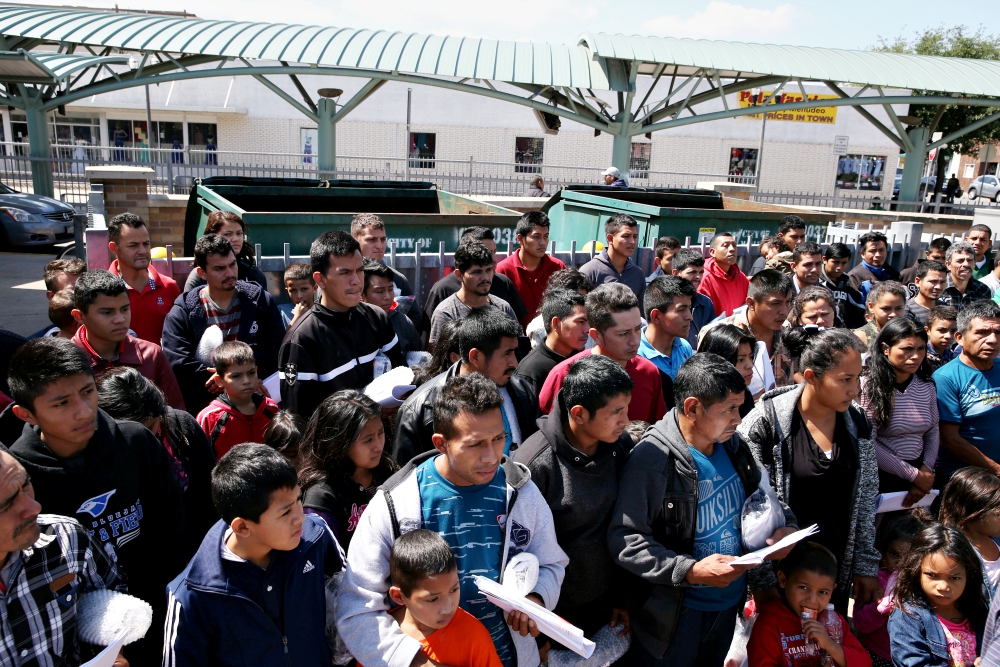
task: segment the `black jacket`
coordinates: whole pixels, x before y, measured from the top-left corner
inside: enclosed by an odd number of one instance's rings
[[[256,284],[266,291],[268,285],[266,275],[255,265],[237,258],[238,280],[246,281]],[[206,280],[197,273],[197,268],[192,268],[183,286],[183,291],[186,292],[206,284]]]
[[[458,361],[448,370],[438,375],[417,388],[407,399],[399,409],[396,416],[396,432],[391,456],[400,466],[404,466],[417,455],[434,449],[431,438],[434,432],[433,417],[433,405],[438,392],[443,388],[447,380],[458,375],[462,362]],[[537,395],[528,381],[514,374],[510,379],[506,387],[514,405],[523,444],[537,430],[538,404]]]
[[[827,288],[832,292],[835,300],[836,318],[840,321],[839,326],[850,328],[861,328],[865,323],[865,313],[866,309],[860,291],[851,284],[851,280],[847,274],[843,274],[834,282],[824,270],[818,285]]]
[[[193,289],[178,296],[165,320],[162,338],[162,348],[173,369],[184,398],[186,409],[195,415],[214,398],[204,387],[210,376],[206,366],[196,358],[197,345],[208,327],[207,315],[200,299],[199,289]],[[255,283],[238,281],[235,288],[241,305],[240,327],[237,340],[248,343],[254,351],[259,378],[265,379],[277,371],[277,357],[284,330],[280,312],[268,293]]]
[[[162,422],[162,426],[184,468],[188,478],[188,488],[182,495],[189,531],[189,538],[192,552],[197,551],[204,536],[219,519],[211,495],[211,474],[216,462],[215,455],[206,435],[193,416],[184,411],[176,410],[168,406]]]
[[[393,367],[402,366],[404,362],[397,337],[387,315],[382,309],[366,303],[361,303],[343,313],[334,311],[317,303],[294,323],[285,335],[278,354],[278,366],[280,370],[282,408],[297,414],[307,421],[317,406],[330,395],[342,389],[362,389],[374,379],[374,360],[380,351],[388,357]]]
[[[434,311],[440,303],[460,289],[461,285],[456,274],[452,272],[432,285],[423,310],[422,331],[430,332],[431,320]],[[527,311],[513,283],[508,277],[495,272],[490,291],[490,294],[501,298],[511,306],[519,323],[527,315]]]

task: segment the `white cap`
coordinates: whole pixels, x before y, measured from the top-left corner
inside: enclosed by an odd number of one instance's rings
[[[611,166],[601,174],[605,176],[610,175],[616,177],[616,178],[620,176],[620,172],[617,167]]]

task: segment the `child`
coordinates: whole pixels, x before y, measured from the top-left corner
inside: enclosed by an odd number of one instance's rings
[[[264,444],[268,445],[283,455],[298,469],[301,461],[299,444],[305,427],[305,422],[297,415],[287,411],[279,411],[267,427],[264,434]]]
[[[73,288],[67,288],[54,293],[49,303],[48,316],[57,329],[49,332],[54,336],[71,340],[82,323],[75,319],[72,312],[75,307],[74,292]]]
[[[269,423],[280,410],[277,403],[256,391],[258,383],[256,364],[253,351],[248,344],[239,341],[225,342],[214,351],[214,360],[217,374],[224,389],[223,394],[215,399],[197,415],[197,421],[208,437],[217,457],[221,458],[235,445],[246,442],[264,442],[264,433]]]
[[[291,301],[290,303],[280,304],[278,308],[281,314],[286,330],[307,311],[312,307],[317,289],[311,266],[305,263],[294,263],[287,267],[283,276],[286,291]]]
[[[883,281],[873,286],[866,299],[868,323],[853,332],[869,347],[873,344],[883,326],[892,318],[904,316],[907,293],[905,287],[896,281]]]
[[[436,663],[453,667],[501,667],[501,663],[489,633],[482,623],[459,606],[461,589],[455,557],[447,542],[435,532],[423,528],[401,535],[393,545],[390,556],[390,569],[392,585],[389,590],[389,596],[393,602],[401,606],[390,613],[403,633],[419,641],[423,647],[422,652]]]
[[[982,593],[983,578],[980,560],[972,546],[959,529],[937,523],[926,524],[915,536],[898,577],[894,590],[896,608],[891,613],[888,625],[893,663],[901,667],[970,667],[977,658],[977,649],[981,644],[987,609]]]
[[[941,505],[938,518],[941,523],[959,528],[979,554],[990,600],[994,596],[1000,583],[1000,504],[1000,479],[993,473],[977,467],[966,467],[955,472],[941,494]]]
[[[381,308],[387,314],[398,339],[403,353],[422,350],[422,340],[414,325],[395,301],[394,294],[393,273],[389,267],[377,261],[366,259],[363,266],[364,280],[362,301]]]
[[[302,442],[303,458],[300,476],[303,489],[303,504],[307,512],[319,514],[332,527],[344,549],[348,548],[360,518],[376,491],[399,467],[385,453],[385,437],[379,404],[358,390],[342,390],[325,399],[310,417]]]
[[[335,539],[319,519],[303,515],[294,467],[281,455],[266,445],[248,443],[233,447],[219,462],[212,474],[212,498],[222,519],[209,531],[191,562],[168,586],[168,606],[163,665],[332,665],[331,642],[336,639],[331,610],[327,608],[335,582],[334,575],[344,568]]]
[[[820,614],[829,604],[836,585],[837,571],[836,557],[826,548],[814,542],[798,544],[788,556],[779,563],[777,576],[779,585],[783,590],[783,597],[769,601],[761,607],[748,644],[748,661],[754,667],[794,667],[819,666],[824,664],[823,650],[838,667],[869,667],[872,659],[851,632],[845,619],[837,613],[843,637],[842,645],[835,642],[818,619]],[[803,609],[810,610],[811,618],[807,620],[803,618]]]
[[[957,356],[954,348],[955,336],[957,329],[957,310],[951,306],[937,306],[928,313],[926,330],[928,334],[928,345],[927,354],[929,362],[934,371]]]
[[[892,667],[889,637],[887,627],[889,614],[892,610],[891,595],[898,571],[909,549],[915,533],[921,528],[921,521],[912,515],[901,515],[884,528],[877,540],[877,545],[882,556],[878,577],[879,584],[886,595],[883,599],[873,601],[861,607],[855,606],[853,620],[860,641],[871,657],[873,667]]]

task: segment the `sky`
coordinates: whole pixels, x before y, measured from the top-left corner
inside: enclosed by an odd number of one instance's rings
[[[55,2],[34,0],[35,4],[74,5],[136,9],[188,11],[202,18],[309,24],[458,36],[572,44],[582,33],[599,32],[680,37],[855,49],[869,49],[881,38],[909,37],[928,28],[961,24],[973,29],[982,26],[989,34],[1000,34],[1000,16],[989,3],[982,3],[984,11],[977,13],[974,4],[961,3],[962,10],[947,18],[949,4],[922,0],[841,0],[837,2],[762,0],[568,0],[279,0],[210,0],[201,4],[185,0],[83,0]]]

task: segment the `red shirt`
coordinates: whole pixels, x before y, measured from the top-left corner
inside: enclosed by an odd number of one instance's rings
[[[177,297],[182,293],[174,279],[160,274],[150,265],[148,269],[149,279],[147,285],[141,292],[134,289],[131,285],[127,285],[132,315],[130,326],[138,338],[158,344],[161,340],[165,318]],[[109,267],[109,272],[119,276],[118,261],[116,258]]]
[[[550,257],[547,253],[542,257],[538,265],[534,271],[527,269],[521,262],[518,249],[496,265],[496,272],[504,275],[512,281],[528,313],[521,320],[522,326],[526,326],[535,317],[542,302],[542,296],[551,276],[555,272],[566,268],[565,264],[559,259]]]
[[[754,624],[747,648],[749,665],[756,667],[820,667],[822,663],[821,651],[815,644],[807,645],[802,629],[802,621],[788,606],[783,597],[769,602],[759,609],[759,615]],[[843,632],[843,647],[848,667],[871,667],[871,657],[853,634],[844,618],[838,614]]]
[[[660,372],[652,362],[638,355],[626,364],[625,370],[634,383],[628,412],[629,420],[640,420],[653,424],[663,417],[666,413]],[[539,394],[539,406],[542,413],[547,414],[552,410],[556,397],[572,364],[579,359],[592,354],[593,348],[576,354],[561,362],[554,367],[545,381]]]
[[[746,305],[746,301],[749,285],[749,278],[735,265],[731,266],[728,272],[724,272],[712,257],[705,261],[705,273],[697,291],[709,297],[714,304],[716,316],[724,314],[731,316],[736,308]]]
[[[220,458],[236,445],[246,443],[264,443],[264,434],[269,424],[280,409],[276,402],[260,394],[253,395],[256,406],[255,412],[252,416],[245,415],[232,405],[225,393],[224,394],[214,400],[197,415],[197,421],[208,437],[217,457]]]

